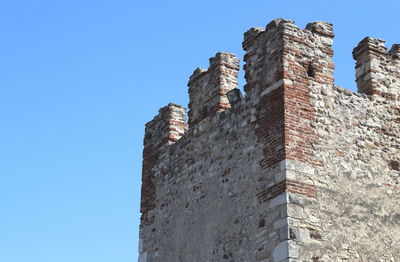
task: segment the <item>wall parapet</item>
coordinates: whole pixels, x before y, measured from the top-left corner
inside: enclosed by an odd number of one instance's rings
[[[222,261],[226,259],[267,261],[336,261],[344,257],[352,261],[373,259],[399,257],[399,251],[393,248],[399,239],[399,234],[391,234],[400,209],[392,203],[398,203],[400,160],[399,155],[400,105],[398,101],[400,78],[400,44],[396,44],[388,51],[383,40],[367,37],[352,51],[356,62],[356,75],[359,92],[354,92],[334,85],[333,42],[334,35],[332,24],[319,21],[307,24],[305,28],[299,28],[293,21],[280,18],[272,21],[264,28],[251,28],[244,35],[245,98],[237,87],[239,60],[233,53],[221,52],[210,58],[208,69],[196,68],[188,82],[190,102],[187,125],[185,109],[181,105],[170,104],[160,110],[158,115],[146,125],[143,156],[140,261]],[[366,236],[381,246],[364,245]]]
[[[189,89],[189,96],[190,100],[189,107],[189,126],[193,126],[207,117],[217,112],[221,112],[231,107],[226,94],[233,89],[237,88],[238,83],[237,80],[239,68],[239,59],[234,54],[226,52],[219,52],[213,57],[209,59],[209,68],[207,69],[197,68],[190,78],[188,83]]]
[[[356,79],[358,90],[358,92],[367,94],[368,95],[378,95],[387,98],[397,100],[395,99],[400,99],[400,67],[399,44],[394,44],[389,52],[385,45],[385,40],[369,37],[365,37],[353,51],[353,57],[356,61]]]
[[[141,221],[141,225],[148,225],[154,223],[154,216],[151,215],[151,210],[155,209],[156,201],[156,196],[155,173],[154,167],[156,166],[157,162],[165,147],[174,143],[184,136],[187,129],[186,118],[186,109],[179,105],[171,103],[159,110],[159,114],[152,120],[146,124],[143,153],[142,176],[141,201],[141,205],[140,209],[142,214]]]

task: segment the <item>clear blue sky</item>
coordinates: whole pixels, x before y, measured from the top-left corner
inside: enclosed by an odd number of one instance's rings
[[[280,17],[294,20],[303,28],[307,22],[322,20],[334,23],[335,41],[336,84],[354,90],[354,64],[350,52],[361,39],[368,35],[385,39],[389,45],[400,41],[399,26],[400,1],[266,1],[208,1],[63,0],[0,0],[0,234],[0,262],[129,262],[137,260],[142,142],[145,122],[151,120],[159,108],[172,101],[187,106],[188,101],[186,84],[189,76],[197,66],[207,67],[209,58],[219,51],[230,51],[242,58],[241,44],[243,33],[252,26],[265,26],[270,20]]]

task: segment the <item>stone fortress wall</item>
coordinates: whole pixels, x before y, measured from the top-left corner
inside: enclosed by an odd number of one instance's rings
[[[309,23],[304,30],[298,27],[291,20],[275,19],[264,28],[252,28],[244,34],[244,66],[246,82],[244,98],[237,87],[239,60],[234,54],[222,52],[211,58],[209,69],[195,69],[188,83],[190,102],[187,122],[185,108],[174,103],[162,108],[157,116],[147,124],[144,138],[139,262],[184,262],[233,261],[283,262],[306,261],[400,261],[400,45],[394,45],[388,52],[383,40],[367,37],[354,49],[353,56],[356,61],[356,79],[359,93],[335,86],[333,77],[332,46],[334,36],[331,24],[323,22]]]

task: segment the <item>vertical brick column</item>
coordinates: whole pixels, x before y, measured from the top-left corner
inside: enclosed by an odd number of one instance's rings
[[[189,126],[192,126],[216,112],[222,111],[230,107],[230,105],[226,93],[235,88],[237,88],[237,81],[239,66],[239,59],[233,54],[225,52],[220,52],[210,59],[210,65],[208,69],[197,68],[192,75],[188,83],[189,89],[189,96],[190,100],[189,107]]]
[[[264,185],[258,186],[256,196],[261,206],[266,208],[267,214],[273,214],[278,212],[279,216],[269,218],[265,222],[269,237],[274,232],[279,238],[274,241],[269,240],[268,247],[271,261],[297,261],[299,243],[300,239],[294,234],[308,235],[308,231],[298,226],[298,216],[292,212],[296,207],[288,200],[293,196],[306,198],[310,201],[317,197],[317,191],[315,186],[292,174],[296,172],[311,175],[314,166],[322,164],[314,157],[315,150],[314,145],[319,139],[317,132],[312,125],[316,118],[311,93],[323,88],[333,88],[333,75],[332,50],[333,36],[332,25],[324,22],[309,23],[305,29],[300,29],[292,21],[278,18],[267,25],[265,29],[259,28],[254,28],[245,33],[243,47],[246,51],[245,58],[245,76],[247,83],[245,87],[246,95],[257,103],[256,118],[256,132],[258,145],[263,149],[263,157],[260,163],[261,167],[265,170]],[[262,236],[260,242],[268,237]]]
[[[379,95],[391,99],[399,99],[400,95],[400,67],[399,44],[394,44],[389,52],[388,52],[385,46],[385,41],[381,39],[377,39],[369,37],[365,37],[353,51],[353,57],[356,61],[356,80],[359,92],[369,95]]]
[[[244,65],[246,84],[244,88],[246,95],[254,99],[259,99],[257,106],[257,120],[256,133],[258,138],[258,142],[263,145],[263,153],[264,157],[260,164],[265,168],[271,167],[278,163],[285,158],[284,137],[284,83],[283,79],[284,71],[284,66],[282,61],[283,53],[282,28],[285,24],[293,23],[292,21],[281,19],[277,19],[269,23],[265,29],[259,28],[252,28],[244,34],[243,48],[246,52],[243,60],[247,63]]]
[[[157,198],[156,197],[156,184],[155,184],[157,160],[162,153],[166,146],[170,145],[175,142],[183,136],[187,128],[186,119],[186,110],[182,106],[174,104],[170,104],[159,110],[159,114],[151,121],[146,124],[143,155],[142,174],[141,205],[141,226],[148,225],[153,223],[154,218],[150,213],[151,210],[155,208]]]
[[[311,95],[312,89],[319,89],[323,87],[333,88],[334,82],[333,76],[334,66],[332,59],[333,53],[332,46],[334,34],[331,24],[324,22],[314,22],[308,24],[305,30],[300,29],[292,24],[283,29],[283,48],[284,80],[285,84],[284,89],[285,117],[285,151],[286,159],[293,160],[314,165],[322,164],[313,159],[314,151],[313,145],[318,139],[318,135],[312,127],[312,123],[315,118],[315,109],[311,101]]]
[[[333,36],[332,25],[324,22],[316,22],[308,24],[306,29],[299,29],[292,21],[283,19],[275,19],[264,28],[253,28],[246,32],[243,47],[246,52],[245,57],[245,77],[247,81],[245,88],[246,94],[252,97],[259,97],[257,134],[261,143],[265,144],[264,153],[265,157],[261,163],[264,168],[270,167],[285,159],[296,160],[307,163],[316,164],[312,159],[313,149],[312,144],[316,141],[317,137],[310,124],[314,117],[314,111],[310,97],[311,88],[319,88],[323,86],[333,87],[333,74],[334,66],[332,60],[333,53],[332,48]]]

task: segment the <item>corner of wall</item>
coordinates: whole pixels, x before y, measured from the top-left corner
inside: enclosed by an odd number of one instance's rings
[[[174,143],[184,136],[187,129],[186,118],[186,109],[179,105],[171,103],[159,110],[159,114],[152,120],[146,124],[146,127],[144,141],[143,158],[142,171],[141,208],[140,209],[142,214],[141,219],[141,226],[152,224],[154,220],[154,216],[151,215],[151,210],[155,209],[156,201],[155,172],[154,168],[160,155],[162,154],[165,147]]]

